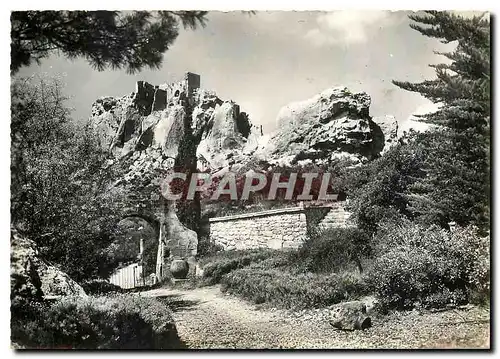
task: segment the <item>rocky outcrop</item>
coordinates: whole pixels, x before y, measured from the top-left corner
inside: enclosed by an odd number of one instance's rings
[[[189,229],[180,222],[175,212],[173,210],[166,213],[165,226],[167,229],[167,235],[166,245],[170,250],[171,257],[186,258],[196,256],[198,241],[196,232]]]
[[[370,96],[364,92],[353,92],[345,87],[335,87],[328,89],[308,100],[290,104],[282,108],[277,117],[278,129],[275,133],[262,136],[261,130],[251,124],[248,115],[241,111],[238,104],[220,99],[215,93],[199,88],[199,78],[192,74],[179,83],[155,86],[140,81],[136,87],[136,92],[118,99],[108,97],[97,100],[93,107],[91,122],[98,128],[118,160],[126,158],[130,162],[129,171],[124,177],[131,181],[140,178],[150,169],[170,169],[176,163],[215,173],[221,170],[236,169],[250,163],[291,165],[311,162],[322,164],[341,158],[347,159],[354,164],[363,163],[379,156],[396,142],[398,134],[397,123],[393,116],[381,116],[372,118],[369,114]],[[187,152],[185,146],[191,146]]]
[[[362,163],[375,158],[381,154],[386,142],[386,138],[393,140],[393,128],[384,125],[384,129],[369,116],[369,109],[371,101],[370,96],[363,92],[354,93],[345,87],[333,87],[308,100],[287,105],[280,110],[277,120],[278,130],[262,143],[253,154],[258,160],[289,165],[306,161],[321,164],[340,158],[345,158],[355,163]]]
[[[196,232],[186,227],[179,219],[174,208],[174,203],[169,201],[169,210],[164,214],[163,225],[163,229],[166,234],[160,241],[158,251],[156,273],[158,279],[162,281],[172,275],[177,278],[172,271],[172,263],[177,262],[177,265],[184,265],[179,262],[185,262],[188,270],[194,272],[196,264],[195,256],[197,255],[198,241],[198,237]],[[170,273],[166,272],[166,268],[170,268]]]
[[[244,155],[249,153],[244,150],[249,142],[248,139],[252,140],[256,134],[256,129],[250,122],[246,113],[240,111],[240,107],[235,103],[231,101],[227,101],[215,107],[210,116],[205,122],[200,142],[197,148],[198,168],[203,169],[217,170],[245,160]]]
[[[85,292],[81,286],[73,280],[65,273],[54,266],[46,262],[40,255],[34,242],[21,236],[13,229],[11,235],[11,299],[15,301],[23,298],[31,300],[39,300],[62,296],[86,296]]]
[[[231,166],[235,163],[242,162],[254,150],[245,150],[250,147],[256,148],[258,131],[250,122],[248,117],[235,102],[222,100],[213,92],[199,89],[200,81],[198,74],[187,73],[183,81],[155,86],[139,81],[134,92],[129,95],[118,98],[104,97],[99,99],[93,104],[90,122],[100,133],[104,144],[113,153],[114,159],[109,164],[120,169],[120,177],[116,178],[110,191],[124,194],[124,206],[141,208],[149,206],[152,212],[159,218],[163,215],[157,200],[152,200],[153,195],[159,196],[160,178],[173,169],[193,172],[197,170],[208,170],[214,172]],[[196,223],[199,218],[199,200],[196,200],[177,212],[179,221],[192,230],[197,231]]]
[[[194,82],[188,77],[179,83],[160,85],[156,87],[144,82],[138,82],[135,93],[120,98],[102,97],[93,104],[91,122],[101,135],[105,144],[110,148],[117,161],[126,162],[130,170],[125,176],[129,180],[143,176],[149,169],[170,169],[177,163],[182,164],[191,163],[200,170],[216,170],[230,166],[236,162],[245,160],[240,156],[254,152],[247,147],[256,148],[256,138],[260,132],[251,123],[246,113],[240,111],[240,107],[232,101],[223,101],[212,92],[197,88],[200,79]],[[186,144],[192,147],[186,152]]]

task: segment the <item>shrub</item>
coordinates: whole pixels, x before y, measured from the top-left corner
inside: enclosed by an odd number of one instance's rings
[[[277,251],[268,258],[255,262],[251,263],[247,268],[264,269],[273,269],[278,268],[285,269],[288,271],[294,271],[294,269],[298,268],[297,263],[297,252],[293,251]]]
[[[207,237],[201,237],[198,244],[198,254],[202,257],[208,256],[212,256],[220,252],[224,252],[224,248],[220,245],[214,243]]]
[[[36,307],[31,307],[31,315],[12,318],[12,340],[29,348],[62,348],[85,349],[164,349],[179,348],[180,342],[170,310],[163,304],[153,298],[147,298],[134,295],[117,295],[102,297],[67,297],[52,305],[43,305]]]
[[[303,265],[307,271],[316,272],[335,272],[354,264],[362,271],[361,264],[362,259],[369,256],[371,252],[370,239],[366,233],[356,228],[333,228],[321,232],[307,240],[298,252],[298,259]]]
[[[95,294],[120,293],[124,292],[122,288],[104,279],[91,279],[93,280],[88,280],[81,283],[81,285],[87,294]]]
[[[223,277],[221,290],[240,296],[257,304],[265,303],[275,307],[296,309],[314,307],[321,307],[356,298],[367,293],[365,284],[360,276],[349,273],[333,274],[293,273],[276,269],[260,269],[248,267],[231,272]]]
[[[470,300],[478,293],[484,293],[489,291],[489,238],[480,238],[472,227],[457,229],[451,233],[435,226],[425,228],[407,221],[396,224],[387,224],[380,230],[376,240],[376,258],[367,276],[367,281],[379,297],[381,304],[387,308],[409,308],[420,305],[427,307],[439,307],[449,304],[459,304]]]
[[[269,258],[277,252],[276,250],[262,248],[257,249],[228,251],[218,253],[212,256],[201,258],[200,263],[203,268],[203,272],[204,284],[211,285],[219,283],[222,278],[222,276],[230,272],[239,268],[242,268],[256,262]]]

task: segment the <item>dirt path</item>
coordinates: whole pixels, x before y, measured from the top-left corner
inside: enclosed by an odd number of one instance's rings
[[[335,330],[329,324],[327,318],[328,310],[310,310],[297,312],[263,309],[232,296],[221,293],[218,287],[206,287],[191,290],[171,289],[157,289],[142,293],[142,295],[153,296],[167,303],[172,308],[181,339],[192,349],[199,348],[266,348],[270,349],[289,348],[319,348],[323,349],[348,348],[489,348],[489,312],[483,309],[472,307],[466,309],[432,313],[411,312],[394,314],[374,319],[373,327],[364,331],[348,332]]]

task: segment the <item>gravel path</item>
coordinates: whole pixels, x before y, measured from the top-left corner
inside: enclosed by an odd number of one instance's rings
[[[465,308],[433,313],[410,312],[398,313],[374,319],[372,328],[363,331],[347,332],[333,329],[327,321],[328,313],[326,309],[294,312],[274,309],[265,309],[248,303],[238,298],[223,294],[217,286],[199,288],[191,290],[173,289],[157,289],[142,293],[142,295],[153,296],[167,303],[172,308],[180,336],[190,349],[207,348],[213,349],[228,348],[244,349],[315,348],[319,349],[352,348],[489,348],[489,336],[490,330],[488,310],[470,306]]]

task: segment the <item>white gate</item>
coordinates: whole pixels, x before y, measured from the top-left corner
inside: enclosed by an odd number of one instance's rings
[[[134,263],[119,269],[114,272],[109,279],[110,283],[114,284],[121,287],[125,289],[129,289],[151,285],[155,284],[153,276],[146,277],[145,279],[142,275],[143,270],[143,266],[138,263]]]

